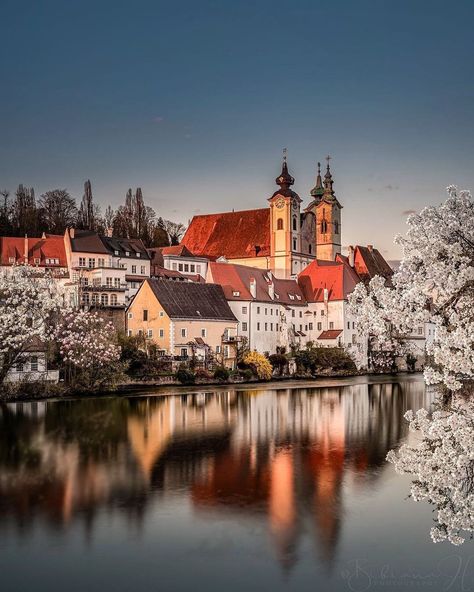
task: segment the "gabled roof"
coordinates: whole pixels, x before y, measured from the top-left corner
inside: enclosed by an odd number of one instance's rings
[[[254,301],[298,305],[306,305],[306,300],[296,281],[279,279],[275,277],[266,270],[238,264],[210,262],[209,267],[209,274],[213,282],[222,286],[227,300],[234,301]],[[251,295],[250,285],[254,280],[256,288],[255,298]],[[274,299],[270,294],[270,287],[273,283]]]
[[[298,282],[308,302],[323,302],[325,288],[328,292],[328,300],[333,301],[346,299],[360,280],[356,273],[349,265],[342,261],[329,261],[315,260],[298,275]]]
[[[205,284],[190,282],[174,282],[156,279],[145,280],[149,285],[158,301],[171,319],[209,320],[216,321],[237,321],[229,306],[221,286],[214,284]]]
[[[320,340],[330,340],[335,339],[342,333],[342,329],[338,330],[326,330],[321,333],[318,338]]]
[[[0,237],[0,265],[13,265],[10,259],[14,259],[16,264],[25,264],[25,242],[26,240],[27,258],[27,263],[32,266],[49,267],[67,267],[67,260],[64,239],[63,235],[57,235],[45,234],[42,238],[19,237]],[[57,259],[58,263],[54,263]]]
[[[138,258],[148,260],[149,256],[146,248],[140,239],[102,236],[93,231],[75,229],[73,238],[71,238],[71,247],[73,252],[82,252],[114,255],[125,258]]]
[[[188,249],[197,256],[203,256],[215,260],[221,256],[231,259],[270,256],[270,208],[263,208],[234,212],[230,212],[206,215],[194,216],[181,242]]]
[[[381,276],[387,279],[391,278],[393,274],[393,270],[378,250],[371,245],[365,246],[356,245],[354,248],[354,268],[359,277],[364,283],[368,283],[371,279],[377,275]],[[343,260],[343,256],[337,255],[336,260]],[[348,261],[347,256],[344,260]]]

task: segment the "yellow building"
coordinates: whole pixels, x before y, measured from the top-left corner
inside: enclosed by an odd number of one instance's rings
[[[202,284],[186,282],[174,282],[156,279],[147,279],[142,284],[135,297],[127,310],[127,332],[129,336],[142,335],[156,345],[161,353],[186,358],[194,356],[199,360],[205,360],[210,353],[214,354],[218,362],[230,366],[234,366],[236,354],[235,348],[238,323],[228,304],[221,286],[213,284]]]

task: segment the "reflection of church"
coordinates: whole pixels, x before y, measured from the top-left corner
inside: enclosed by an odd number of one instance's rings
[[[302,210],[302,199],[292,188],[295,180],[289,173],[285,154],[281,172],[275,181],[279,188],[268,200],[269,204],[267,208],[194,216],[182,242],[194,255],[217,259],[222,257],[231,262],[264,269],[270,269],[277,277],[286,278],[298,274],[315,259],[334,261],[336,254],[341,253],[341,206],[334,192],[332,175],[328,156],[326,172],[322,179],[319,162],[316,185],[310,192],[310,203]]]
[[[282,566],[289,568],[296,562],[304,537],[310,535],[323,561],[329,566],[334,559],[347,507],[347,496],[379,479],[387,453],[408,431],[403,416],[407,408],[426,406],[423,383],[408,383],[402,387],[397,384],[358,385],[322,388],[226,391],[175,396],[106,399],[44,403],[41,415],[28,416],[20,404],[0,410],[0,531],[6,518],[13,518],[22,529],[26,519],[33,529],[36,520],[45,518],[57,527],[74,521],[84,521],[89,537],[93,537],[95,520],[102,508],[132,517],[140,528],[144,517],[155,508],[150,502],[161,495],[185,497],[210,525],[220,515],[237,522],[245,516],[266,525],[277,557]],[[1,453],[11,450],[16,433],[29,445],[24,450],[38,455],[33,465],[18,452],[16,458]]]

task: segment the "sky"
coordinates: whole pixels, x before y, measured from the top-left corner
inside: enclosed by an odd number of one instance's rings
[[[474,75],[473,1],[425,0],[303,0],[173,1],[1,0],[2,36],[0,55],[0,187],[14,191],[19,183],[34,187],[37,195],[52,188],[65,187],[80,201],[85,179],[91,179],[95,201],[104,206],[121,204],[128,188],[142,187],[145,201],[161,216],[186,223],[195,214],[265,207],[280,169],[282,149],[287,147],[289,168],[296,180],[294,188],[307,205],[315,179],[317,161],[330,154],[336,193],[342,205],[343,244],[375,244],[389,259],[400,256],[392,236],[405,230],[406,213],[443,201],[447,184],[473,189]]]

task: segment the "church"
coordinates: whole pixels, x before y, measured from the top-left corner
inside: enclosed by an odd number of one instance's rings
[[[279,187],[268,200],[268,207],[256,209],[194,216],[181,242],[193,255],[214,260],[226,260],[233,263],[269,270],[277,277],[284,279],[294,278],[314,260],[334,261],[337,255],[341,253],[341,205],[335,194],[329,155],[327,159],[326,171],[323,180],[319,162],[315,187],[310,191],[311,199],[306,209],[302,207],[303,201],[292,188],[296,180],[289,173],[286,155],[284,150],[281,174],[275,180]]]

